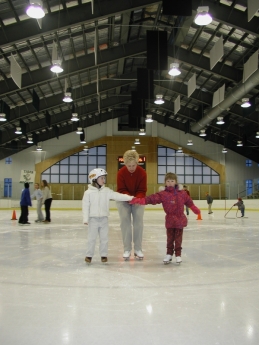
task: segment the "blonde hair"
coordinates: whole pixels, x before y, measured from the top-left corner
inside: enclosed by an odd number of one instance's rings
[[[176,174],[169,172],[167,173],[166,173],[164,182],[165,180],[165,183],[168,179],[172,180],[175,180],[177,185],[178,183],[178,179]]]
[[[125,165],[129,163],[134,161],[135,162],[138,164],[139,159],[139,155],[136,151],[130,150],[129,150],[125,152],[123,156],[124,163]]]

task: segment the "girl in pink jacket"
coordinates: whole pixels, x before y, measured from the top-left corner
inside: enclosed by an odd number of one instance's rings
[[[195,206],[190,196],[183,190],[179,190],[179,188],[176,174],[170,172],[165,175],[165,190],[159,192],[151,195],[144,198],[133,198],[130,204],[143,204],[141,205],[153,204],[153,205],[162,203],[162,205],[166,214],[165,219],[165,225],[167,233],[167,252],[163,261],[165,265],[172,261],[172,257],[175,252],[176,259],[176,263],[181,263],[182,261],[181,257],[183,228],[187,226],[187,218],[184,213],[184,206],[186,206],[192,210],[196,214],[200,214],[200,210]]]

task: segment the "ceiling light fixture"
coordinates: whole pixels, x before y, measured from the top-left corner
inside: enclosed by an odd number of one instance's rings
[[[183,151],[182,147],[178,147],[177,153],[183,153]]]
[[[259,130],[257,133],[256,131],[256,136],[254,137],[259,138]]]
[[[88,149],[89,151],[88,146],[84,146],[83,152],[84,151],[86,151],[88,154]]]
[[[86,140],[85,139],[81,139],[80,142],[81,144],[85,144],[86,142]]]
[[[197,8],[197,13],[194,19],[195,24],[202,26],[210,24],[212,22],[212,18],[210,14],[208,13],[209,11],[209,6],[201,6]]]
[[[173,76],[177,76],[181,74],[181,71],[179,69],[179,63],[171,63],[170,65],[170,69],[168,73],[169,75]]]
[[[21,127],[16,127],[15,135],[16,134],[22,134]]]
[[[27,140],[28,145],[29,144],[33,144],[33,141],[32,137],[28,137]]]
[[[164,95],[158,94],[157,93],[155,101],[154,102],[154,103],[159,105],[164,103],[163,96]]]
[[[40,0],[35,0],[37,1],[31,0],[30,1],[30,5],[27,7],[26,12],[29,17],[36,19],[40,19],[44,17],[45,15],[45,13],[42,7],[42,1]]]
[[[0,113],[0,122],[2,122],[6,121],[6,115],[4,113]]]
[[[222,153],[227,153],[227,149],[225,147],[222,149]]]
[[[149,123],[153,122],[152,115],[151,114],[147,114],[145,120],[145,122],[149,122]]]
[[[52,65],[50,69],[53,73],[58,73],[56,74],[63,72],[63,69],[61,65],[61,59],[58,58],[58,56],[57,45],[55,41],[53,41],[52,52]]]
[[[72,113],[71,121],[75,121],[73,122],[79,121],[78,114],[76,113]]]
[[[215,123],[220,125],[225,123],[223,119],[223,117],[219,116],[218,118],[217,116],[217,120],[218,121]]]
[[[188,140],[187,144],[188,146],[192,146],[193,145],[193,141],[192,140]]]
[[[42,151],[42,149],[41,145],[37,145],[36,150],[38,151]]]
[[[82,127],[78,127],[76,133],[79,134],[83,134],[83,132]]]
[[[143,135],[141,136],[146,135],[145,129],[140,129],[139,131],[139,135]]]
[[[136,151],[135,146],[132,146],[132,151]]]
[[[134,144],[137,145],[141,144],[140,143],[140,140],[139,139],[135,139],[135,140]]]
[[[201,129],[200,132],[199,136],[203,137],[207,135],[204,129]]]
[[[72,93],[72,89],[69,87],[68,87],[65,92],[63,100],[64,102],[69,103],[73,101],[72,96],[71,98]]]
[[[243,144],[242,141],[237,141],[237,145],[235,145],[240,147],[244,145]]]
[[[249,102],[249,98],[243,98],[242,101],[241,107],[243,108],[247,108],[251,106],[251,103]]]

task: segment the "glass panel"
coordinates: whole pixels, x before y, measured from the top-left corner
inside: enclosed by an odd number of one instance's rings
[[[51,175],[51,183],[59,183],[59,175]]]
[[[185,183],[184,179],[184,175],[179,175],[177,174],[178,179],[178,183],[182,184]]]
[[[53,165],[51,168],[51,174],[59,174],[59,165]]]
[[[164,147],[158,147],[158,156],[166,156],[166,148]]]
[[[209,176],[203,176],[203,183],[207,184],[211,184],[211,177]]]
[[[79,174],[87,174],[87,166],[83,165],[81,166],[79,166]]]
[[[90,148],[89,151],[89,155],[97,155],[97,149],[95,146],[94,148]]]
[[[197,160],[198,159],[194,159],[194,165],[197,166],[201,166],[202,164],[202,162]]]
[[[172,166],[168,165],[167,168],[166,172],[170,172],[174,173],[175,171],[175,166]]]
[[[164,166],[158,166],[158,174],[166,174],[166,167]]]
[[[68,175],[61,175],[60,178],[60,183],[68,183]]]
[[[78,156],[70,156],[70,164],[78,164]]]
[[[50,168],[44,171],[44,175],[49,174],[50,174]]]
[[[105,157],[106,153],[106,147],[105,146],[103,147],[98,147],[98,155],[104,155]]]
[[[88,158],[88,164],[95,165],[95,168],[97,164],[96,161],[96,156],[91,156],[89,157]]]
[[[202,176],[194,176],[194,183],[197,184],[195,183],[200,184],[202,183]]]
[[[218,173],[211,169],[211,174],[213,175],[217,175],[218,177]]]
[[[69,168],[69,173],[72,174],[78,174],[78,166],[76,165],[71,165]]]
[[[69,175],[69,182],[72,183],[78,183],[78,176],[76,175]]]
[[[179,178],[179,174],[184,174],[184,166],[176,166],[176,173],[178,176]]]
[[[193,176],[185,176],[185,182],[187,185],[187,183],[191,184],[195,183],[193,181]]]
[[[166,165],[166,157],[158,157],[158,165]]]
[[[185,164],[188,165],[193,165],[193,158],[191,157],[185,156]]]
[[[61,165],[60,168],[60,174],[68,174],[68,165]]]
[[[79,183],[88,183],[88,175],[79,175]]]
[[[86,165],[87,163],[87,156],[84,151],[84,154],[80,156],[79,157],[79,163],[77,164],[82,165]]]
[[[98,165],[102,164],[105,165],[106,165],[106,157],[104,156],[99,156],[97,157]]]
[[[158,175],[158,183],[160,184],[164,184],[164,175]]]
[[[168,148],[167,149],[167,156],[175,156],[176,151],[174,149]]]
[[[219,184],[219,176],[212,176],[212,183],[215,184]]]
[[[211,168],[207,167],[208,166],[203,166],[203,174],[206,175],[210,175],[211,173]]]
[[[194,167],[194,175],[201,174],[202,174],[202,167]]]
[[[50,180],[50,175],[49,174],[45,174],[45,173],[41,175],[41,180],[51,181]]]
[[[180,157],[176,157],[176,165],[184,165],[184,156],[178,156]]]
[[[60,164],[69,164],[69,160],[70,159],[66,158],[62,160],[61,159]]]
[[[175,157],[167,157],[167,164],[170,165],[175,165]]]
[[[185,169],[185,174],[193,174],[193,166],[186,166]]]

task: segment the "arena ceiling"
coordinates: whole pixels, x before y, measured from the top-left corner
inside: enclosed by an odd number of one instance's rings
[[[216,124],[216,118],[212,108],[213,93],[225,84],[225,98],[231,98],[231,92],[242,87],[242,83],[244,63],[259,49],[259,16],[258,12],[249,22],[247,18],[247,0],[192,0],[192,16],[184,17],[163,14],[162,1],[139,0],[123,1],[98,0],[94,1],[77,0],[73,1],[53,0],[43,0],[45,17],[39,20],[29,18],[25,12],[29,2],[25,0],[0,0],[0,100],[9,110],[7,122],[0,122],[0,160],[28,147],[27,137],[32,136],[35,144],[76,131],[77,126],[86,128],[113,118],[119,118],[119,125],[124,130],[130,129],[128,123],[128,112],[131,101],[131,93],[137,89],[137,69],[146,67],[147,59],[146,31],[151,30],[167,31],[168,47],[168,66],[173,62],[179,62],[182,74],[172,78],[167,71],[154,71],[154,94],[162,94],[166,103],[156,106],[152,100],[146,100],[146,108],[156,122],[178,129],[182,133],[190,133],[198,136],[200,128],[205,130],[207,134],[203,141],[212,141],[259,163],[259,139],[255,137],[259,127],[258,99],[259,87],[259,79],[247,88],[248,92],[241,97],[254,100],[250,110],[244,111],[241,107],[241,99],[233,99],[218,115],[224,118],[225,123],[221,125]],[[213,20],[208,26],[197,26],[193,20],[200,5],[209,7]],[[223,38],[224,48],[224,55],[211,71],[210,66],[210,51],[221,36]],[[22,70],[22,83],[19,89],[10,75],[10,59],[12,55]],[[53,55],[53,42],[56,43],[58,56],[62,61],[63,73],[57,74],[50,71]],[[196,90],[187,98],[187,82],[196,73]],[[66,86],[71,87],[73,103],[62,102]],[[178,113],[174,115],[174,103],[179,94],[181,106]],[[71,121],[72,112],[78,113],[80,123]],[[22,135],[14,134],[16,127],[22,127]],[[39,108],[35,107],[35,93],[39,98]],[[236,147],[237,141],[243,141],[243,147]]]

